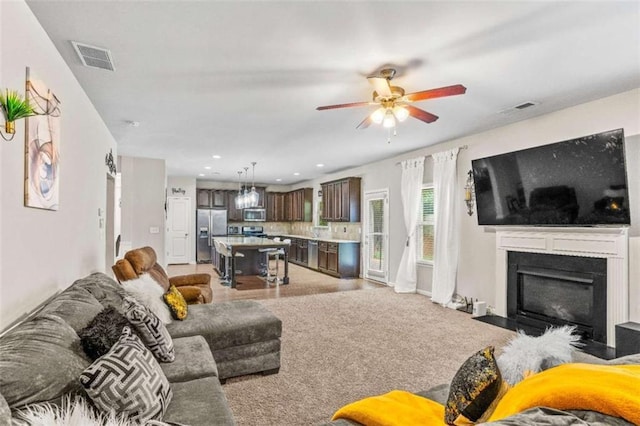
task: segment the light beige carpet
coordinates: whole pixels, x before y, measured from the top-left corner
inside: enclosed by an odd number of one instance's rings
[[[266,300],[260,301],[283,321],[281,370],[278,375],[264,376],[254,375],[229,380],[223,387],[238,425],[315,425],[329,421],[333,413],[342,405],[364,397],[384,393],[394,389],[413,391],[425,390],[440,383],[449,382],[461,364],[472,354],[488,345],[502,347],[514,333],[500,328],[473,320],[470,315],[433,304],[428,297],[415,294],[397,294],[390,288],[373,289]]]

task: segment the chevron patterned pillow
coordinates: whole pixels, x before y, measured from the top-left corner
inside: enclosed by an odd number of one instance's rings
[[[153,312],[132,297],[124,297],[123,308],[125,316],[136,329],[141,337],[144,343],[158,360],[162,362],[173,362],[175,359],[175,352],[172,339],[166,327]]]
[[[107,354],[98,359],[81,374],[79,380],[96,406],[106,413],[124,414],[130,418],[143,424],[149,420],[161,420],[173,395],[169,382],[154,357],[137,336],[133,334],[129,327],[125,326],[120,338]]]

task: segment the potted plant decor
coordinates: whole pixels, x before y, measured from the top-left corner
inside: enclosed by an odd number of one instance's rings
[[[5,118],[5,132],[9,134],[15,134],[15,128],[14,121],[23,118],[30,116],[35,115],[34,109],[30,104],[28,100],[19,95],[17,91],[11,91],[7,88],[4,93],[0,92],[0,106],[2,107],[2,111]]]

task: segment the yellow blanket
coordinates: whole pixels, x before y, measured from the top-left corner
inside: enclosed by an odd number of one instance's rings
[[[364,399],[344,406],[335,413],[332,420],[343,418],[355,421],[364,425],[371,426],[417,425],[443,425],[444,409],[442,405],[417,395],[405,391],[395,390],[385,394]]]
[[[618,366],[571,363],[561,365],[531,376],[516,384],[499,402],[490,420],[498,420],[537,406],[543,406],[561,410],[576,409],[594,411],[624,419],[634,424],[640,425],[640,365],[622,365]]]
[[[618,366],[573,363],[562,365],[531,376],[522,381],[509,390],[497,405],[490,421],[499,420],[537,406],[543,406],[563,410],[573,409],[590,410],[625,419],[633,424],[640,425],[640,365],[624,365]],[[434,425],[444,425],[444,407],[437,403],[405,391],[395,390],[383,395],[371,397],[346,405],[335,413],[332,420],[344,418],[369,426]]]

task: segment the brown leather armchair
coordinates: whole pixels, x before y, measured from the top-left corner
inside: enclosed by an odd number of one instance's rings
[[[123,259],[118,260],[112,269],[118,281],[121,282],[138,278],[142,273],[148,273],[167,292],[171,284],[175,286],[189,304],[208,303],[212,302],[212,290],[210,286],[211,275],[207,274],[194,274],[177,276],[169,278],[165,271],[157,262],[156,253],[152,247],[145,247],[131,250],[126,253]]]

